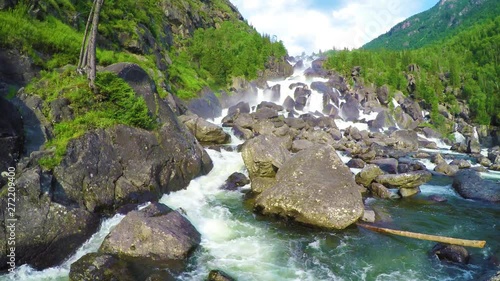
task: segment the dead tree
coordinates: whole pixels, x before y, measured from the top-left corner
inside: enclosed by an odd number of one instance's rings
[[[78,68],[78,72],[86,72],[90,87],[95,93],[96,89],[95,85],[96,73],[96,43],[99,20],[100,13],[104,0],[94,0],[93,4],[86,26],[79,59]],[[91,29],[89,32],[89,27]]]

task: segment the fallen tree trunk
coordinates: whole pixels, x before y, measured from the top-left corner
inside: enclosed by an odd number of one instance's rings
[[[439,242],[443,243],[463,246],[470,247],[483,248],[487,241],[459,239],[442,236],[424,234],[397,230],[379,227],[362,223],[357,223],[358,226],[377,232],[382,233],[392,234],[401,236],[406,237],[424,240]]]

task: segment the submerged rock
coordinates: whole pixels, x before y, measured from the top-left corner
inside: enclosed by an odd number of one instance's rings
[[[209,273],[208,280],[206,281],[235,281],[235,279],[230,276],[226,273],[220,270],[211,270]]]
[[[250,181],[247,176],[241,173],[236,172],[232,174],[231,174],[222,187],[222,189],[227,190],[232,190],[230,191],[236,190],[240,187],[244,186],[250,183]]]
[[[199,244],[201,240],[200,234],[190,222],[179,213],[160,203],[154,203],[149,206],[139,211],[132,211],[110,232],[103,242],[99,250],[100,253],[115,255],[122,259],[132,262],[149,263],[156,266],[176,270],[182,269],[187,259],[192,252]]]
[[[332,146],[328,145],[318,145],[297,153],[281,167],[276,176],[277,182],[274,186],[266,190],[256,198],[255,207],[262,213],[268,215],[278,215],[282,217],[289,218],[301,223],[331,229],[343,229],[355,222],[362,216],[364,208],[359,187],[354,181],[350,170],[341,160]]]
[[[441,260],[462,264],[468,264],[470,257],[469,253],[465,248],[461,246],[438,243],[433,248],[431,251],[433,255],[437,256]]]
[[[482,200],[490,202],[500,202],[500,185],[492,181],[485,180],[481,178],[479,173],[470,169],[462,169],[455,175],[452,186],[461,196],[467,199],[471,199]]]

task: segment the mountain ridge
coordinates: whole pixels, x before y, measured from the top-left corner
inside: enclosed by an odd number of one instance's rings
[[[383,48],[396,50],[407,49],[414,49],[428,45],[454,35],[463,30],[476,24],[500,14],[500,5],[496,5],[494,0],[441,0],[430,9],[410,17],[392,27],[387,33],[383,34],[362,46],[363,49],[378,49]]]

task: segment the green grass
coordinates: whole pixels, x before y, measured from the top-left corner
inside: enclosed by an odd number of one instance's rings
[[[97,96],[90,90],[86,77],[76,74],[73,68],[69,68],[62,72],[43,72],[40,79],[32,83],[25,88],[27,93],[39,95],[44,101],[44,114],[49,121],[54,122],[51,118],[51,113],[48,105],[52,101],[62,97],[68,99],[74,114],[74,119],[60,122],[54,124],[54,137],[45,144],[46,148],[51,148],[55,150],[54,156],[40,159],[40,165],[47,169],[51,169],[58,165],[65,155],[67,146],[70,141],[81,136],[90,130],[101,128],[108,128],[117,124],[122,124],[150,130],[155,129],[157,125],[149,113],[143,97],[136,97],[132,88],[123,80],[112,73],[106,72],[98,72],[96,83],[98,90]]]

